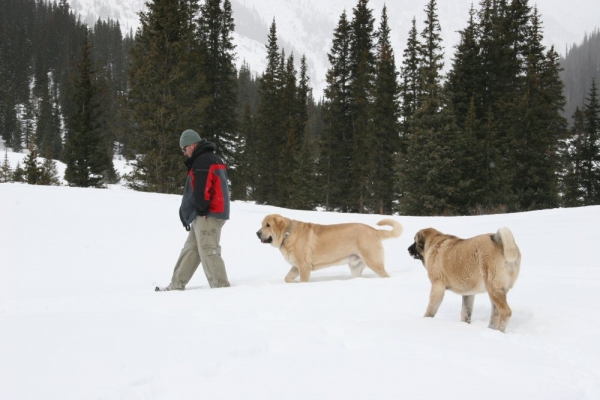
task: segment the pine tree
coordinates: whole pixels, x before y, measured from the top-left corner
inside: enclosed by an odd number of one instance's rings
[[[207,100],[204,95],[206,91],[205,80],[202,74],[203,56],[200,46],[195,37],[197,29],[194,20],[198,7],[197,0],[154,0],[147,3],[147,11],[140,13],[141,28],[137,32],[134,46],[132,50],[129,74],[130,84],[125,111],[130,117],[128,127],[132,132],[130,146],[132,153],[138,155],[132,163],[133,171],[127,178],[131,187],[138,190],[166,193],[180,193],[184,183],[185,169],[179,147],[179,138],[183,130],[190,128],[199,131],[205,104]]]
[[[327,85],[325,90],[324,115],[325,124],[321,146],[322,170],[325,176],[324,205],[327,210],[338,210],[348,213],[351,194],[349,182],[351,178],[350,167],[352,144],[352,126],[350,106],[350,33],[351,28],[345,10],[340,17],[338,24],[334,32],[332,48],[328,55],[330,66],[326,75]]]
[[[583,189],[583,205],[595,205],[600,204],[600,100],[598,92],[598,88],[594,78],[583,111],[585,135],[580,151],[581,157],[581,182]]]
[[[280,58],[281,62],[279,74],[282,78],[281,103],[282,130],[285,134],[285,140],[280,154],[278,160],[278,165],[276,171],[279,191],[278,196],[280,206],[288,208],[296,208],[294,196],[295,195],[296,183],[291,179],[296,177],[295,172],[298,168],[296,157],[296,153],[300,143],[300,139],[295,118],[296,108],[297,76],[294,64],[294,58],[292,53],[286,60],[284,49],[282,50]]]
[[[437,8],[435,0],[430,0],[425,9],[426,16],[425,25],[421,35],[423,41],[420,50],[421,67],[420,78],[422,82],[420,104],[410,122],[410,132],[407,142],[407,150],[401,170],[405,192],[401,209],[404,213],[412,215],[435,215],[454,214],[462,212],[457,200],[457,193],[461,185],[461,178],[459,161],[462,154],[461,137],[454,118],[454,110],[444,95],[441,83],[441,71],[443,67],[443,56],[441,44],[441,29],[437,15]]]
[[[42,92],[40,103],[40,110],[36,125],[36,142],[41,148],[45,148],[49,147],[52,151],[52,158],[58,159],[62,157],[62,138],[59,120],[59,112],[57,108],[57,102],[52,83],[49,83],[45,90],[43,86],[39,88]]]
[[[42,167],[38,161],[38,153],[35,141],[31,141],[28,148],[29,152],[24,161],[24,166],[23,170],[24,174],[23,178],[26,183],[34,185],[41,184],[43,177],[43,172]],[[16,177],[14,181],[17,181]]]
[[[585,195],[584,190],[582,168],[584,161],[582,151],[586,143],[585,124],[585,120],[584,113],[577,107],[572,117],[573,123],[569,131],[568,137],[561,141],[561,146],[560,150],[561,154],[562,167],[560,179],[560,188],[562,196],[561,201],[561,205],[568,207],[576,207],[584,205],[584,199]]]
[[[16,113],[16,105],[14,99],[14,94],[8,92],[5,99],[0,102],[0,123],[0,138],[4,140],[7,147],[14,147],[15,137],[15,132],[17,131],[19,123]]]
[[[455,110],[458,126],[463,127],[472,106],[475,107],[475,115],[471,115],[477,119],[482,119],[484,115],[481,102],[481,89],[482,85],[481,80],[483,75],[481,65],[478,28],[476,24],[476,12],[473,5],[469,12],[469,18],[467,27],[460,32],[460,40],[453,57],[453,64],[448,76],[446,83],[446,89]]]
[[[350,190],[355,195],[348,199],[351,211],[362,213],[372,211],[376,208],[372,199],[372,180],[376,162],[375,155],[375,135],[372,120],[372,101],[375,70],[374,37],[375,39],[374,20],[371,10],[368,6],[368,0],[359,0],[353,11],[353,18],[351,23],[349,57],[350,55],[350,107],[352,123],[352,145],[350,165],[350,171],[352,178],[349,182]]]
[[[300,65],[300,71],[297,98],[298,108],[296,117],[300,141],[298,151],[296,152],[297,176],[296,180],[298,187],[295,196],[297,200],[296,205],[297,209],[313,210],[319,202],[320,192],[318,188],[319,176],[317,166],[317,158],[318,150],[311,134],[309,119],[309,105],[314,103],[309,82],[308,69],[306,57],[303,55]]]
[[[309,92],[306,58],[302,58],[301,63],[300,80],[297,79],[297,73],[294,67],[294,59],[292,55],[287,60],[285,75],[285,83],[282,94],[282,106],[286,121],[284,127],[287,134],[286,141],[280,162],[280,169],[283,173],[282,179],[282,206],[287,208],[312,210],[315,204],[314,181],[316,176],[315,163],[312,155],[310,139],[307,130],[307,122],[308,118],[307,107]]]
[[[485,197],[487,193],[483,186],[486,181],[485,176],[490,167],[486,157],[490,151],[484,147],[485,137],[491,132],[486,132],[483,127],[483,122],[478,116],[478,111],[476,105],[475,96],[473,96],[470,103],[466,116],[462,122],[459,122],[461,113],[454,108],[454,113],[457,122],[459,139],[457,144],[459,148],[460,155],[457,160],[461,172],[460,185],[454,197],[456,202],[456,209],[462,214],[473,213],[477,210],[481,210],[484,205],[488,202]],[[453,106],[454,107],[454,103],[449,100]]]
[[[249,102],[246,102],[238,123],[240,138],[237,140],[240,144],[240,150],[236,155],[236,165],[232,168],[228,168],[228,176],[231,181],[231,198],[237,200],[241,200],[245,201],[250,200],[253,186],[253,174],[250,165],[250,159],[254,156],[252,141],[255,136],[254,125]]]
[[[257,138],[255,147],[257,156],[253,161],[252,169],[256,172],[256,185],[253,192],[253,198],[260,204],[281,205],[280,195],[282,182],[278,179],[284,171],[279,171],[280,156],[285,144],[286,136],[283,125],[281,105],[281,93],[283,85],[283,78],[281,74],[281,66],[283,62],[277,41],[277,29],[275,20],[272,21],[266,46],[267,52],[267,68],[259,80],[260,103],[257,110],[256,119],[256,128]]]
[[[457,203],[455,207],[463,213],[467,213],[471,210],[481,210],[486,202],[484,189],[485,175],[489,168],[485,158],[489,151],[484,145],[486,136],[490,133],[482,129],[485,114],[482,109],[481,90],[482,85],[481,80],[483,75],[481,66],[478,28],[476,24],[476,12],[473,5],[469,12],[468,26],[460,32],[460,41],[456,48],[454,55],[452,68],[449,73],[445,86],[445,91],[454,110],[454,114],[459,131],[463,154],[457,161],[460,165],[462,178],[455,196]]]
[[[86,36],[83,43],[81,60],[77,65],[78,74],[75,80],[75,90],[73,102],[77,107],[74,114],[69,117],[69,131],[67,137],[64,154],[64,159],[67,166],[65,172],[65,178],[71,186],[86,187],[104,187],[108,171],[113,170],[111,146],[106,142],[106,138],[102,134],[99,121],[98,89],[95,83],[95,72],[90,55],[90,46]]]
[[[14,131],[13,132],[11,146],[12,144],[12,151],[16,153],[21,153],[23,149],[23,123],[18,119],[17,119]]]
[[[34,136],[35,132],[34,121],[35,123],[35,118],[33,104],[32,100],[28,96],[25,106],[25,110],[23,120],[23,143],[25,148],[28,148],[30,142]]]
[[[421,33],[422,41],[420,48],[420,58],[422,63],[420,72],[422,83],[422,102],[434,100],[441,95],[441,72],[444,65],[443,58],[443,50],[441,46],[442,39],[441,36],[441,28],[437,14],[437,2],[434,0],[430,0],[426,6],[425,10],[426,16],[425,22],[425,27]],[[431,112],[436,112],[435,107],[431,107]]]
[[[21,165],[19,160],[12,175],[12,181],[15,182],[25,182],[25,172]]]
[[[228,175],[231,182],[231,195],[232,199],[247,200],[251,198],[253,188],[256,184],[255,179],[255,172],[252,168],[251,161],[258,158],[258,153],[256,147],[256,134],[253,117],[253,112],[256,106],[256,82],[253,78],[248,64],[244,61],[241,66],[238,77],[238,108],[236,112],[238,119],[239,148],[235,158],[236,162],[233,166],[228,166]]]
[[[418,39],[418,32],[416,26],[416,19],[413,18],[412,23],[407,42],[403,55],[403,60],[401,70],[401,88],[403,131],[405,135],[409,132],[409,121],[420,106],[422,86],[421,73],[421,56],[420,43]]]
[[[58,176],[58,172],[56,162],[49,156],[52,154],[52,150],[48,147],[45,152],[46,158],[45,156],[44,160],[41,165],[41,176],[39,182],[40,185],[58,186],[60,185],[60,181]]]
[[[411,28],[409,32],[406,46],[403,53],[403,58],[402,65],[400,69],[400,89],[401,111],[401,129],[399,141],[399,152],[396,156],[395,162],[396,178],[395,188],[400,202],[395,208],[399,210],[404,208],[403,204],[409,184],[405,179],[407,176],[404,171],[407,160],[409,143],[412,130],[411,123],[416,112],[420,107],[422,95],[421,61],[421,43],[419,42],[418,33],[416,25],[416,18],[413,18]]]
[[[5,148],[5,155],[3,163],[0,167],[0,183],[8,182],[12,181],[13,172],[12,171],[9,160],[8,159],[7,148]]]
[[[198,35],[200,43],[204,46],[205,55],[203,69],[206,81],[206,93],[208,101],[200,133],[201,137],[214,142],[227,164],[232,165],[239,146],[237,141],[235,112],[237,97],[236,72],[234,62],[234,48],[233,39],[234,25],[230,0],[206,0],[204,4],[200,6],[200,16],[198,22]]]
[[[516,174],[513,184],[513,190],[517,196],[517,208],[523,210],[553,208],[558,206],[558,189],[557,172],[559,168],[558,149],[559,138],[563,138],[566,130],[566,121],[561,115],[565,102],[563,91],[563,84],[559,76],[559,57],[553,48],[546,52],[542,43],[543,38],[540,18],[536,8],[531,16],[525,38],[525,48],[526,56],[523,60],[524,75],[522,79],[523,83],[520,93],[519,102],[514,102],[509,116],[504,118],[511,123],[513,150],[508,154]]]
[[[400,118],[400,106],[399,102],[400,90],[397,78],[398,74],[396,70],[394,54],[390,39],[390,29],[388,24],[387,9],[384,5],[382,13],[380,26],[378,32],[376,75],[374,89],[373,123],[376,143],[375,152],[376,162],[373,190],[376,201],[376,211],[381,214],[390,214],[393,209],[393,204],[396,200],[394,166],[395,156],[399,150]]]

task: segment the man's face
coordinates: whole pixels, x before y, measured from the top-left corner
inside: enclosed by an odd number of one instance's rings
[[[182,148],[182,150],[183,152],[186,157],[190,157],[192,154],[197,145],[197,143],[193,143],[195,144],[188,145]]]

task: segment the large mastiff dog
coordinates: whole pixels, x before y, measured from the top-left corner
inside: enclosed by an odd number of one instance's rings
[[[308,223],[290,219],[277,214],[270,214],[263,219],[261,228],[256,233],[262,243],[268,243],[280,250],[286,261],[293,266],[285,277],[286,283],[294,282],[299,275],[301,282],[308,282],[312,271],[335,265],[348,264],[353,277],[359,277],[366,266],[382,277],[389,277],[384,267],[384,250],[382,244],[383,239],[392,238],[400,236],[403,230],[400,223],[391,219],[385,219],[379,222],[380,226],[384,225],[391,226],[393,230],[378,230],[362,223],[350,223],[327,225]]]
[[[443,299],[446,289],[462,295],[462,305],[461,320],[470,324],[475,294],[487,291],[492,304],[492,311],[489,327],[504,332],[512,315],[506,299],[507,293],[513,286],[519,274],[521,254],[512,234],[508,228],[501,228],[494,234],[486,234],[467,239],[463,239],[442,233],[432,228],[419,230],[414,238],[414,242],[408,249],[409,254],[414,258],[422,261],[432,285],[430,295],[429,303],[425,313],[425,317],[434,317]]]

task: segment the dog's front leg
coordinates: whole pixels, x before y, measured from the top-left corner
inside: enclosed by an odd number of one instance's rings
[[[433,283],[431,288],[430,295],[429,303],[426,311],[424,317],[434,317],[443,299],[445,292],[446,286],[441,282],[439,283]]]
[[[296,266],[292,266],[292,267],[288,273],[285,278],[285,282],[287,283],[291,283],[295,282],[295,280],[299,275],[299,271],[297,267]]]
[[[462,303],[461,320],[462,322],[471,323],[471,319],[473,308],[475,295],[463,295],[462,298]]]
[[[297,268],[299,269],[300,277],[300,282],[309,282],[311,271],[311,266],[309,265],[301,265]]]

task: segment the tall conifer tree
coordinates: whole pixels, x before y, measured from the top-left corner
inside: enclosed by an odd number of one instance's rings
[[[393,203],[398,199],[395,190],[396,182],[394,170],[395,156],[399,150],[400,120],[400,106],[399,101],[400,91],[397,76],[394,53],[392,48],[386,7],[384,6],[378,31],[376,74],[374,89],[373,124],[375,139],[375,172],[373,188],[375,200],[375,211],[381,214],[390,214],[393,210]]]
[[[320,192],[315,184],[319,179],[319,174],[317,174],[317,150],[309,128],[309,104],[313,104],[312,94],[310,86],[310,78],[308,74],[307,58],[303,55],[300,64],[300,70],[296,98],[297,105],[296,118],[295,116],[299,140],[299,144],[295,155],[297,167],[295,180],[297,183],[297,187],[295,195],[296,201],[295,208],[300,209],[312,210],[318,203],[318,199]]]
[[[12,181],[13,172],[12,171],[9,160],[8,159],[8,148],[5,148],[5,153],[3,162],[1,166],[0,167],[0,183],[3,183]]]
[[[421,45],[419,41],[415,18],[413,18],[406,45],[403,55],[401,71],[401,88],[403,131],[405,136],[409,131],[409,121],[420,106],[422,86],[421,71]]]
[[[597,85],[595,80],[592,80],[592,85],[583,110],[584,124],[584,139],[580,150],[581,158],[581,182],[583,189],[583,205],[600,204],[600,99]]]
[[[23,176],[24,182],[34,185],[41,184],[43,177],[43,170],[41,165],[37,159],[39,155],[35,141],[35,139],[30,141],[28,149],[29,152],[23,161],[24,165],[23,170]]]
[[[585,132],[585,122],[584,113],[577,107],[572,117],[573,123],[569,130],[569,134],[561,143],[561,154],[562,168],[560,176],[561,205],[568,207],[576,207],[584,205],[584,201],[585,195],[582,170],[584,163],[583,159],[584,155],[583,149],[587,143]]]
[[[137,155],[134,161],[132,174],[127,178],[134,189],[164,193],[180,193],[185,181],[182,177],[186,173],[179,145],[179,138],[182,131],[189,128],[201,131],[202,114],[207,100],[205,96],[206,88],[202,72],[203,56],[196,37],[197,28],[194,19],[198,9],[197,0],[154,0],[147,3],[147,11],[140,13],[141,26],[138,31],[132,52],[129,72],[130,88],[127,98],[127,110],[131,120],[129,128],[133,133],[131,144],[132,152]]]
[[[350,165],[352,146],[352,131],[350,85],[350,25],[345,10],[341,15],[334,33],[332,48],[328,54],[330,66],[326,74],[327,87],[325,88],[324,117],[325,124],[321,147],[322,169],[325,176],[324,204],[327,210],[339,210],[343,212],[350,211],[348,206],[351,193],[349,181],[351,178]]]
[[[454,119],[453,109],[444,96],[441,80],[441,71],[443,67],[443,56],[441,42],[441,29],[438,18],[436,0],[430,0],[425,9],[425,27],[421,33],[422,41],[420,48],[421,69],[420,76],[422,86],[420,104],[410,122],[410,132],[407,143],[407,152],[401,167],[405,189],[405,194],[401,208],[405,213],[413,215],[436,215],[457,213],[456,196],[461,179],[458,161],[461,157],[459,132]]]
[[[375,207],[372,201],[372,183],[376,160],[375,155],[375,137],[372,120],[372,101],[375,72],[375,43],[374,18],[367,0],[359,0],[353,11],[353,18],[351,22],[350,41],[350,84],[352,132],[352,147],[350,167],[350,171],[352,178],[349,182],[350,190],[354,195],[348,199],[352,211],[361,213],[373,211]]]
[[[198,34],[201,45],[205,47],[204,70],[206,81],[206,92],[208,102],[206,106],[200,133],[201,137],[213,141],[217,146],[219,152],[227,164],[233,165],[235,156],[239,149],[235,113],[237,98],[236,88],[237,90],[236,72],[234,61],[235,53],[232,35],[234,31],[234,24],[230,0],[206,0],[204,4],[200,6],[200,16],[198,22]]]
[[[283,84],[283,78],[281,74],[283,62],[277,41],[277,29],[275,20],[272,21],[266,46],[267,52],[267,68],[259,80],[260,103],[257,110],[256,127],[257,138],[256,149],[257,158],[253,160],[254,165],[252,167],[256,174],[256,185],[254,191],[254,198],[258,203],[276,205],[280,205],[281,184],[280,180],[279,163],[280,156],[285,144],[286,137],[283,125],[281,106],[281,92]]]
[[[307,122],[308,118],[307,107],[310,89],[308,84],[309,80],[307,73],[306,57],[302,57],[300,75],[299,80],[294,65],[294,59],[292,55],[287,60],[285,75],[285,83],[282,95],[282,103],[285,120],[285,129],[287,133],[286,143],[280,159],[280,168],[284,173],[281,179],[283,191],[282,200],[282,206],[295,209],[313,209],[315,204],[314,182],[316,177],[315,162],[311,148],[311,142],[307,129]]]
[[[62,140],[58,113],[58,109],[56,105],[57,101],[55,97],[52,93],[51,83],[47,83],[46,90],[41,85],[42,94],[39,106],[39,113],[36,125],[36,141],[41,149],[50,148],[52,157],[56,159],[61,158],[62,152]]]
[[[100,128],[99,118],[98,89],[95,82],[95,72],[90,55],[90,46],[86,35],[82,49],[82,58],[77,67],[77,76],[75,80],[75,92],[72,100],[76,107],[75,113],[69,117],[68,131],[64,154],[64,159],[67,166],[65,172],[65,178],[71,186],[86,187],[103,187],[109,171],[114,170],[112,159],[112,153],[110,145],[106,140]]]
[[[238,116],[238,128],[240,148],[236,157],[236,162],[232,169],[228,174],[232,183],[231,188],[231,196],[236,199],[247,200],[251,198],[253,189],[256,185],[255,174],[252,161],[258,158],[257,142],[253,112],[256,101],[256,82],[251,73],[249,65],[244,61],[239,71],[238,80],[238,108],[236,113]]]
[[[449,99],[452,103],[454,108],[459,126],[463,127],[471,106],[475,107],[475,118],[482,119],[484,114],[481,109],[481,89],[482,85],[481,80],[483,75],[481,65],[478,28],[476,23],[476,11],[472,5],[469,14],[468,26],[460,32],[460,38],[454,54],[452,67],[448,75],[446,86],[449,95]]]

